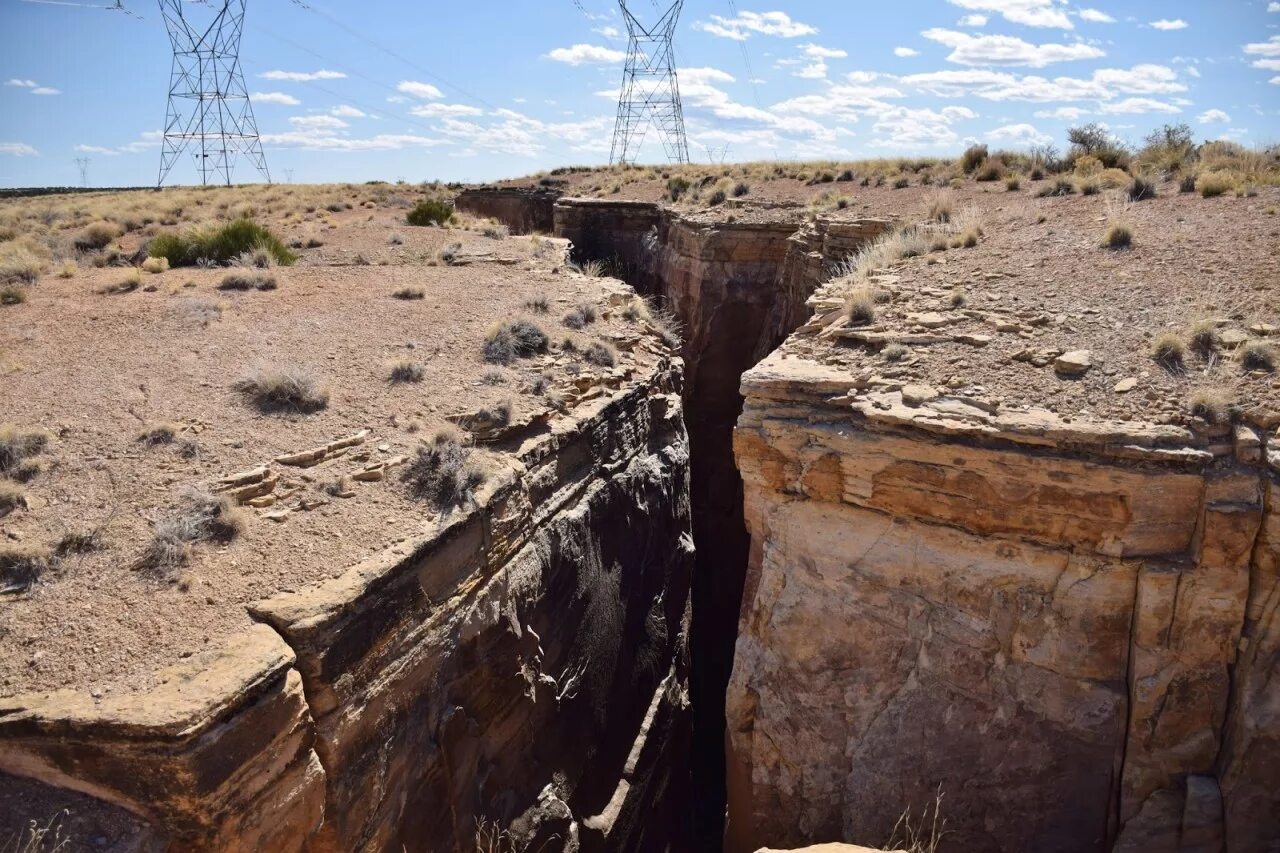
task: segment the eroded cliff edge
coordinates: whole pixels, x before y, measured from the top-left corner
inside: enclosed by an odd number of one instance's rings
[[[680,843],[687,797],[689,576],[692,562],[688,492],[688,446],[681,414],[682,365],[653,333],[632,337],[623,365],[564,393],[564,416],[519,425],[495,439],[504,450],[505,469],[494,472],[471,506],[427,521],[421,533],[319,585],[279,594],[250,607],[258,626],[160,673],[154,690],[103,697],[79,689],[17,696],[0,701],[0,762],[7,794],[55,808],[79,791],[76,812],[119,824],[122,813],[132,819],[132,835],[110,839],[116,849],[473,850],[479,832],[499,833],[536,845],[554,837],[555,849],[644,849]]]
[[[1199,432],[1170,424],[1064,417],[1035,406],[1002,409],[981,395],[907,384],[842,365],[833,345],[793,339],[744,377],[746,405],[734,438],[753,544],[728,701],[730,851],[835,839],[882,844],[906,806],[918,812],[942,791],[951,847],[968,851],[1169,850],[1200,843],[1241,851],[1266,850],[1280,835],[1279,718],[1272,682],[1280,655],[1280,517],[1275,510],[1280,456],[1261,439],[1265,430],[1245,424]]]

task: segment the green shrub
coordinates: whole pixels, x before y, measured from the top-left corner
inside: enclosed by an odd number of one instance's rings
[[[414,226],[440,226],[452,221],[454,214],[454,208],[448,203],[436,200],[422,200],[406,215],[407,224]]]
[[[182,234],[160,234],[149,243],[148,251],[151,257],[165,258],[171,267],[195,265],[202,262],[225,264],[245,254],[260,251],[268,253],[277,264],[285,266],[292,265],[298,257],[267,229],[247,219],[239,219],[221,227],[209,230],[195,230]]]

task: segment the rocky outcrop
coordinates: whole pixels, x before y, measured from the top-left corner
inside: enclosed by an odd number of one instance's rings
[[[512,234],[551,233],[554,227],[554,205],[562,192],[552,188],[528,187],[490,187],[465,188],[455,197],[455,209],[479,217],[495,219],[507,225]]]
[[[1178,426],[1069,419],[1035,408],[1005,411],[985,400],[857,376],[789,344],[745,376],[747,402],[734,439],[752,537],[747,586],[728,702],[730,851],[839,839],[873,845],[885,842],[904,808],[922,809],[942,791],[948,849],[971,851],[1196,850],[1264,851],[1280,837],[1275,675],[1278,666],[1276,477],[1246,440],[1198,435]]]
[[[160,687],[143,694],[105,698],[69,691],[0,700],[0,772],[75,793],[137,816],[137,838],[172,849],[469,851],[500,832],[535,849],[646,850],[681,844],[688,791],[689,716],[687,643],[691,565],[688,451],[680,406],[681,364],[669,358],[517,443],[471,507],[431,519],[397,546],[315,587],[286,592],[250,606],[260,624],[232,644],[189,659],[163,674]]]

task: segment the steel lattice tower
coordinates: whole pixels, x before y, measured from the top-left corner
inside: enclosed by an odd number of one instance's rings
[[[183,151],[190,148],[203,184],[207,185],[211,179],[230,185],[236,154],[242,152],[270,183],[270,177],[239,60],[239,49],[244,23],[246,0],[189,0],[193,4],[212,11],[212,17],[202,14],[198,25],[185,16],[183,0],[158,0],[174,52],[158,182],[161,186]]]
[[[618,0],[629,34],[629,42],[610,160],[611,165],[634,163],[650,122],[657,128],[668,160],[679,163],[690,162],[674,56],[673,40],[678,19],[684,0],[676,0],[655,25],[646,28],[628,9],[627,0]]]

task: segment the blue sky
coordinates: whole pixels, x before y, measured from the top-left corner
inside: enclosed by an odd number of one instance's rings
[[[1275,0],[1082,0],[902,0],[896,3],[837,0],[688,0],[677,33],[677,56],[693,159],[726,154],[730,160],[837,158],[954,153],[973,140],[1014,148],[1051,140],[1061,146],[1067,126],[1095,119],[1134,142],[1163,122],[1188,122],[1200,138],[1232,138],[1249,144],[1280,142],[1280,3]],[[562,165],[606,163],[626,41],[616,3],[599,0],[475,0],[460,3],[351,0],[250,0],[240,58],[273,175],[277,181],[486,180]],[[88,157],[92,185],[144,185],[155,182],[172,54],[156,3],[127,0],[133,15],[67,2],[0,1],[0,186],[78,184],[77,157]],[[183,159],[169,182],[195,182],[193,162]],[[657,0],[631,0],[638,15],[653,15]],[[242,160],[236,177],[257,179]],[[662,160],[656,145],[641,159]]]

